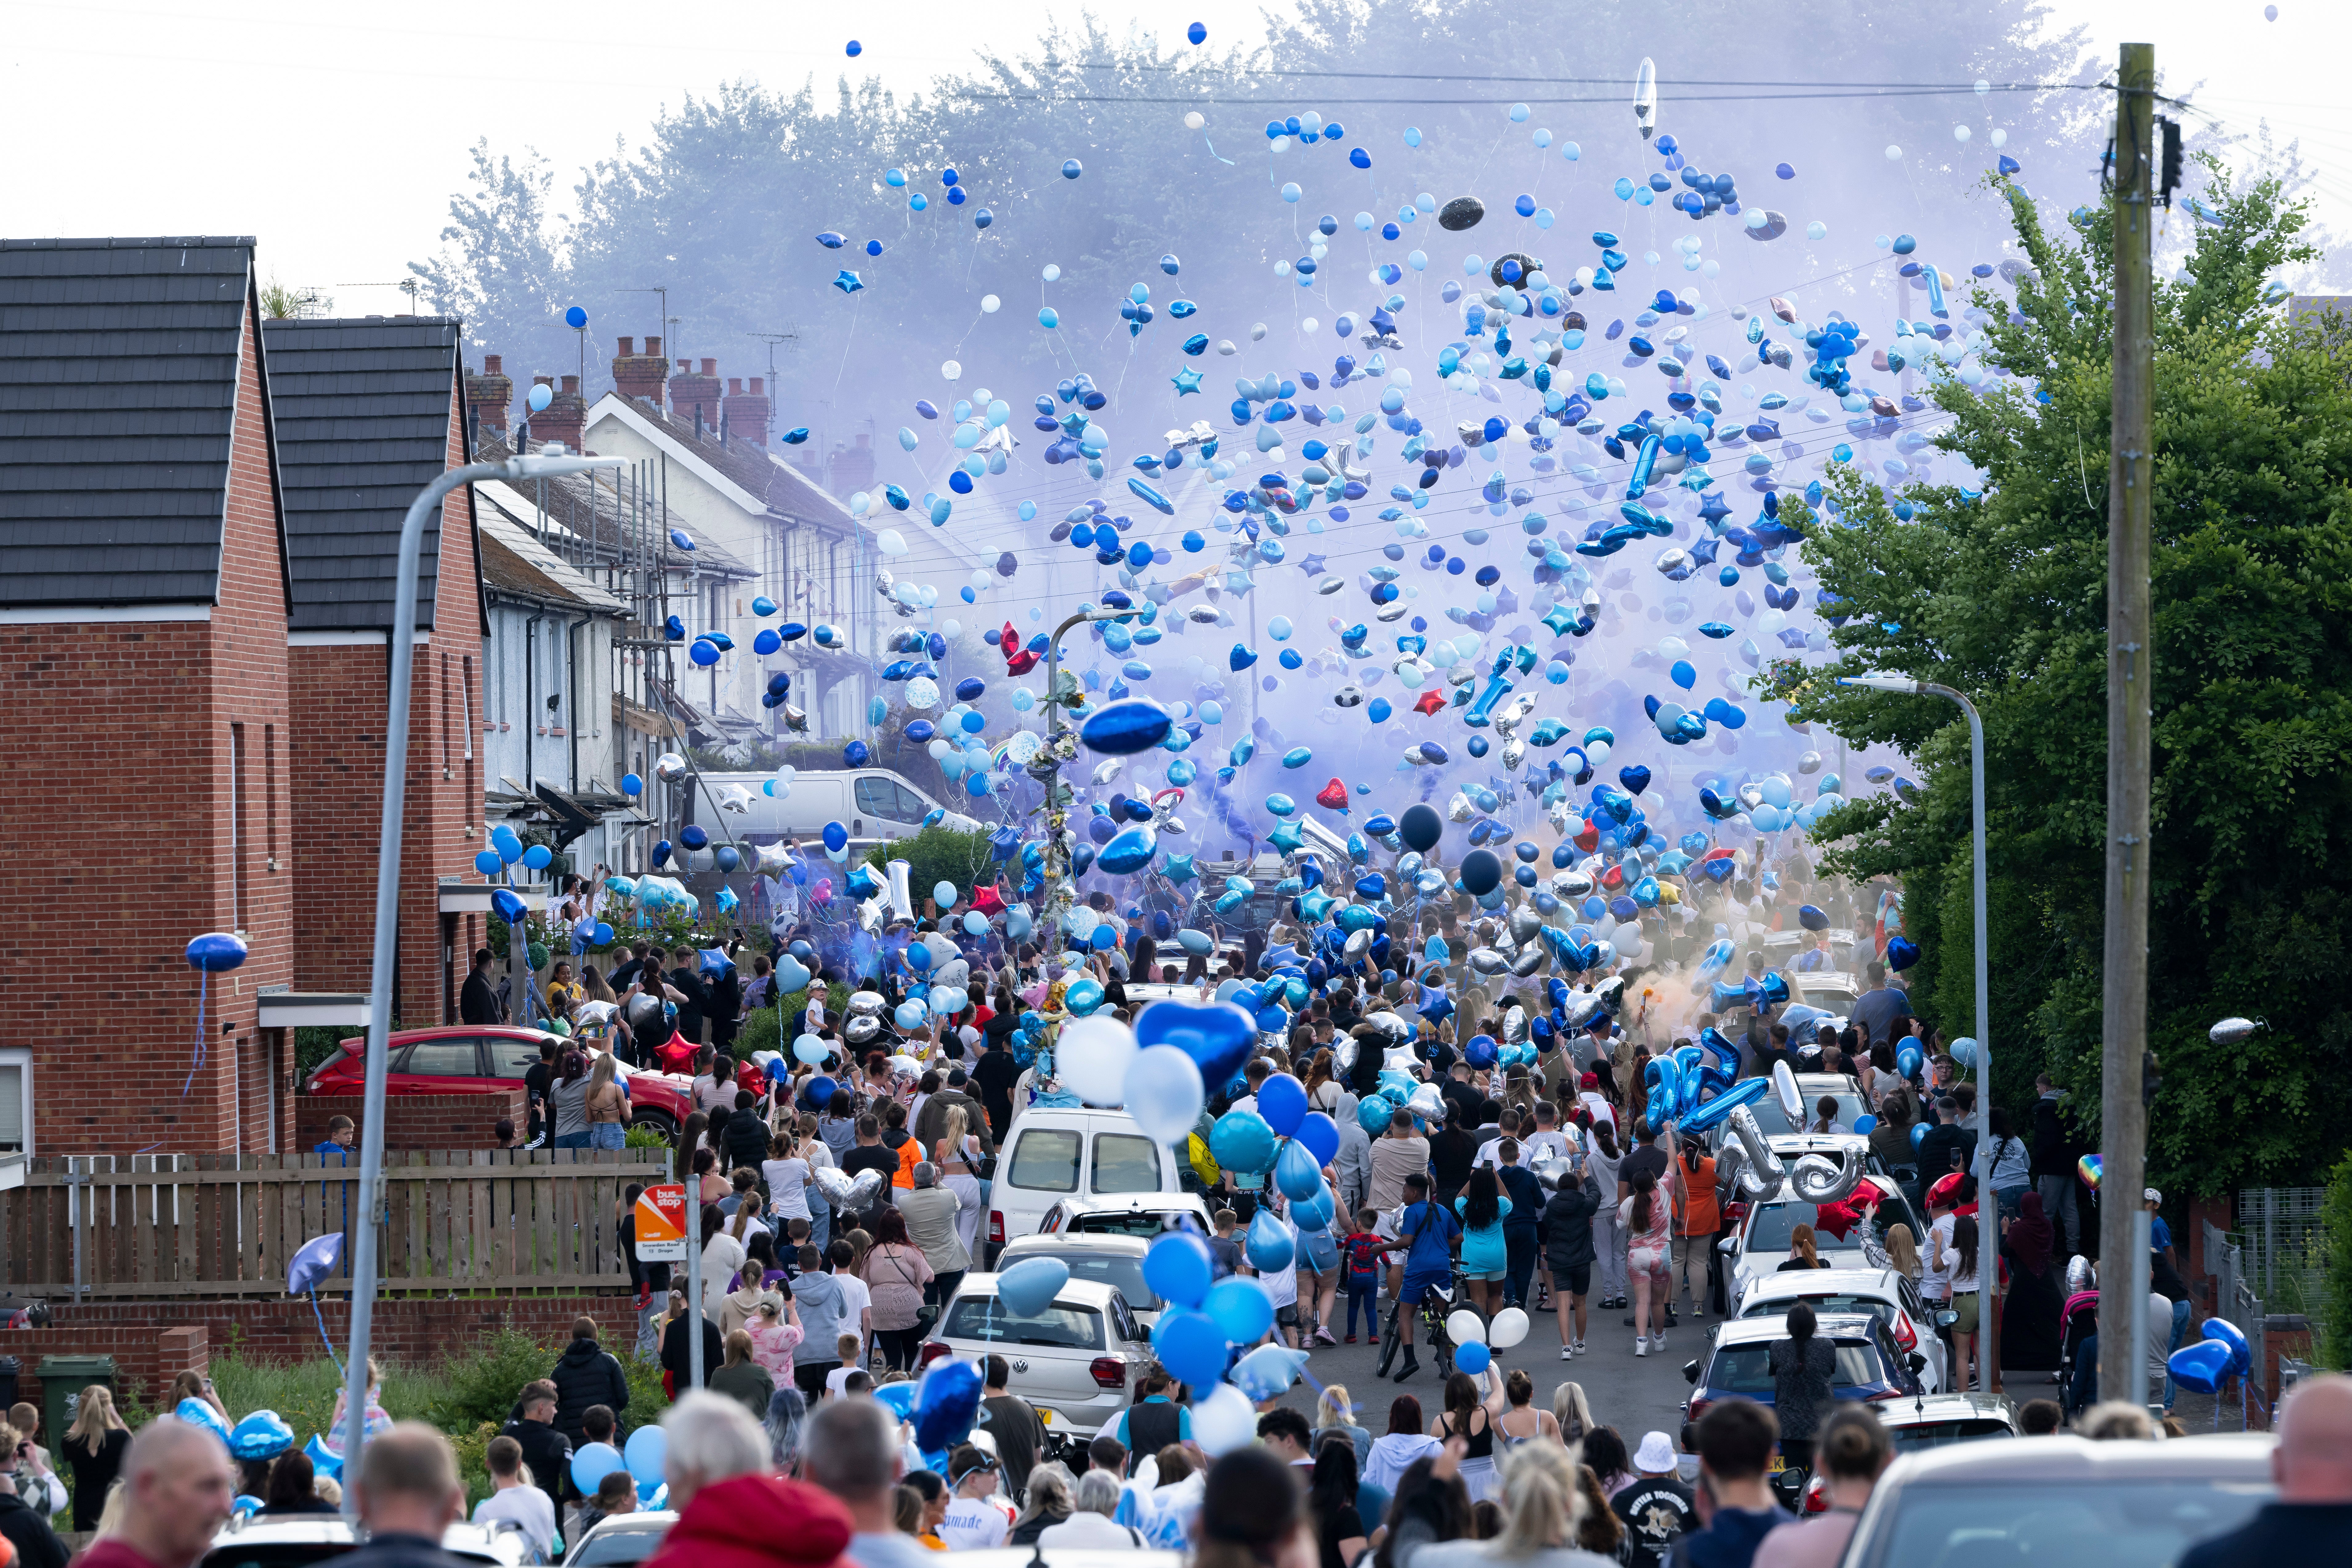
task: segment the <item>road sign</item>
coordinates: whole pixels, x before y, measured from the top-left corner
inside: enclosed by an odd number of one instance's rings
[[[639,1260],[646,1262],[684,1262],[688,1258],[686,1237],[687,1209],[686,1190],[682,1183],[650,1186],[640,1195],[635,1209],[635,1250]]]

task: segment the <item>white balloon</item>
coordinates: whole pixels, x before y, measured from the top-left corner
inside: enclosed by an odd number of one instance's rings
[[[1146,1133],[1165,1145],[1186,1139],[1197,1121],[1206,1098],[1198,1064],[1180,1047],[1161,1044],[1136,1051],[1124,1075],[1123,1101],[1132,1117]]]
[[[1446,1321],[1446,1331],[1454,1343],[1485,1342],[1486,1339],[1486,1326],[1476,1312],[1468,1309],[1460,1309],[1449,1315]]]
[[[1527,1337],[1530,1326],[1527,1313],[1519,1308],[1507,1308],[1496,1316],[1488,1331],[1488,1342],[1494,1350],[1506,1350],[1515,1347]]]
[[[1131,1028],[1115,1018],[1099,1013],[1067,1022],[1060,1028],[1053,1049],[1055,1076],[1059,1083],[1092,1105],[1114,1108],[1124,1101],[1128,1072],[1139,1050]]]
[[[950,359],[943,363],[940,368],[941,374],[945,379],[951,381],[961,378],[961,367],[959,361]]]
[[[980,306],[984,313],[994,313],[1000,310],[1002,302],[1000,297],[994,294],[990,294],[983,297]]]
[[[1202,128],[1205,122],[1204,118],[1198,110],[1186,112],[1183,122],[1188,130],[1197,131]]]
[[[1193,1437],[1206,1454],[1217,1457],[1255,1441],[1257,1413],[1247,1396],[1231,1384],[1220,1383],[1206,1397],[1196,1401],[1191,1408]]]

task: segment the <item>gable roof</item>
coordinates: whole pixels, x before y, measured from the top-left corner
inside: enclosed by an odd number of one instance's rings
[[[272,320],[264,324],[271,398],[277,418],[294,631],[391,629],[399,534],[406,510],[420,489],[446,468],[453,409],[461,407],[460,325],[453,320],[425,316],[349,320]],[[425,521],[419,567],[417,628],[430,631],[436,622],[442,513],[436,510]],[[478,545],[463,540],[473,581],[481,577]]]
[[[739,439],[721,443],[717,431],[707,426],[698,440],[695,426],[642,400],[607,392],[589,411],[586,423],[592,427],[600,417],[615,416],[650,440],[666,447],[687,462],[702,465],[706,477],[745,510],[763,510],[798,521],[850,532],[857,524],[846,506],[758,444]]]
[[[501,592],[531,600],[573,604],[593,614],[626,616],[630,606],[564,561],[496,505],[481,509],[476,515],[485,583],[493,594]]]
[[[257,309],[251,237],[0,239],[0,606],[211,605],[216,598],[245,322]]]

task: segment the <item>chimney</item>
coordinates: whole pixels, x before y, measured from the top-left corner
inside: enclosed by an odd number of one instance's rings
[[[561,389],[555,393],[548,407],[531,419],[531,437],[542,443],[561,443],[570,451],[580,452],[584,433],[586,405],[580,393],[580,378],[574,374],[561,377]],[[554,378],[542,375],[535,378],[539,384],[554,385]]]
[[[747,394],[740,378],[730,378],[724,405],[727,426],[731,438],[744,441],[756,447],[764,448],[769,439],[770,401],[764,390],[764,377],[751,377]]]
[[[835,446],[828,468],[827,488],[843,499],[860,490],[870,490],[876,477],[875,458],[869,434],[858,434],[854,449]]]
[[[647,338],[644,353],[636,353],[635,338],[619,337],[617,353],[610,364],[615,389],[624,397],[646,402],[658,410],[663,405],[664,380],[667,366],[658,337]]]
[[[678,359],[677,373],[670,378],[669,388],[672,414],[679,420],[697,424],[704,429],[715,430],[719,425],[721,412],[720,384],[716,374],[716,360],[705,358],[699,374],[693,372],[693,360]]]
[[[465,396],[468,417],[478,433],[486,432],[503,439],[509,428],[509,411],[512,399],[512,380],[501,372],[502,355],[486,354],[480,374],[468,374],[465,380]]]

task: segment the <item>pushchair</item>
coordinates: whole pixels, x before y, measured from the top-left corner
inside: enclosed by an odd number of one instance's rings
[[[2074,1400],[2077,1365],[2085,1342],[2097,1333],[2098,1291],[2090,1289],[2068,1296],[2062,1310],[2059,1404],[2069,1420],[2078,1414]]]

